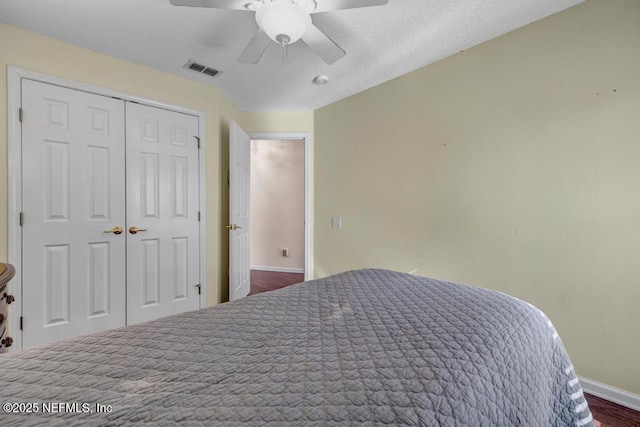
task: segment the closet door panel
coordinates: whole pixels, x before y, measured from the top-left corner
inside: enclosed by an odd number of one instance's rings
[[[128,263],[127,322],[131,324],[185,311],[198,309],[200,301],[197,286],[200,282],[199,271],[199,182],[197,137],[198,133],[198,119],[194,116],[128,102],[126,106],[127,172],[127,257]]]
[[[126,235],[107,232],[125,225],[125,157],[124,101],[62,87],[24,79],[22,83],[22,105],[24,116],[22,125],[23,239],[22,285],[23,293],[23,348],[125,325],[125,253]]]

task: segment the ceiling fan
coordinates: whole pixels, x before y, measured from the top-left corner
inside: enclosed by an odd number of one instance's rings
[[[253,37],[238,58],[239,63],[256,64],[260,59],[272,41],[278,44],[284,49],[289,45],[301,40],[314,50],[327,64],[332,64],[344,56],[346,52],[312,23],[311,14],[336,10],[367,7],[387,4],[389,0],[169,0],[172,5],[236,10],[255,12],[255,17],[259,30]]]

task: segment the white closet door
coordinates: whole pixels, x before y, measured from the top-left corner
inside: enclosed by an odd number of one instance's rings
[[[199,308],[199,231],[198,212],[199,208],[198,155],[197,139],[198,133],[198,117],[133,103],[126,102],[127,176],[127,323],[131,324]]]
[[[124,103],[119,100],[28,80],[22,80],[22,106],[24,114],[22,129],[23,210],[24,214],[22,279],[23,293],[23,348],[67,338],[125,325],[125,234],[104,233],[116,227],[125,227],[124,157],[125,153],[124,128]]]

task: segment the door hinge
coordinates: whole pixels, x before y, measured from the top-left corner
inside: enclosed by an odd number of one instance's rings
[[[201,144],[200,137],[198,136],[194,136],[195,140],[196,138],[197,144],[197,148],[199,149],[201,148]]]
[[[198,291],[198,295],[201,295],[201,284],[198,284],[194,286],[197,287]]]
[[[25,213],[21,212],[19,214],[19,225],[22,227],[24,223],[24,214]]]
[[[197,214],[198,222],[202,221],[201,220],[201,213],[199,210]]]
[[[23,330],[23,316],[20,316],[20,330]]]
[[[21,108],[19,108],[18,114],[19,122],[22,123],[23,121],[23,109]]]

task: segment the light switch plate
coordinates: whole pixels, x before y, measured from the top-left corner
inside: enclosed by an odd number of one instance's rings
[[[332,228],[335,229],[341,229],[342,227],[342,218],[340,217],[332,217]]]

